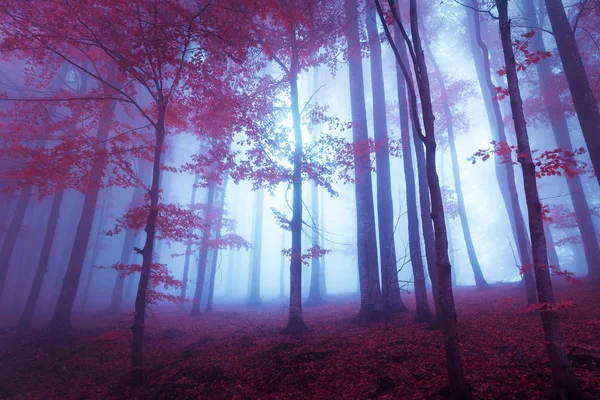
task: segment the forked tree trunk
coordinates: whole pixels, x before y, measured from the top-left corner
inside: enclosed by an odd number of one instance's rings
[[[182,311],[185,309],[185,304],[186,300],[190,261],[192,248],[192,244],[188,242],[186,249],[183,274],[181,291],[180,293],[181,301],[179,304],[179,310]],[[199,179],[198,174],[196,174],[194,180],[192,188],[191,199],[191,206],[194,206],[196,202],[196,196],[198,189],[198,183]]]
[[[106,151],[107,141],[110,130],[110,125],[114,117],[114,112],[117,100],[105,100],[103,105],[98,127],[97,139],[98,145],[91,171],[80,219],[76,230],[76,234],[65,275],[63,279],[60,294],[50,324],[51,329],[70,329],[72,311],[79,285],[80,278],[92,228],[98,195],[104,173],[104,162],[106,158]],[[112,84],[117,84],[117,69],[114,63],[109,68],[107,81]]]
[[[560,95],[554,79],[549,60],[543,60],[536,64],[541,92],[548,118],[558,147],[566,151],[573,150],[565,113],[560,99]],[[566,178],[577,223],[582,239],[588,269],[590,276],[599,275],[599,271],[593,271],[600,268],[600,250],[588,203],[586,199],[581,180],[579,176]],[[539,18],[535,17],[537,14],[533,0],[524,0],[525,12],[534,19],[534,23],[543,26],[545,14],[541,12]],[[546,51],[542,34],[537,33],[530,39],[533,51]],[[597,130],[596,136],[600,135],[600,130]]]
[[[500,190],[512,229],[521,263],[520,267],[524,269],[523,277],[524,279],[528,304],[534,304],[537,300],[533,275],[528,267],[531,263],[530,246],[525,223],[519,203],[518,193],[516,188],[514,171],[512,163],[503,161],[502,157],[495,155],[495,171]],[[470,9],[465,7],[467,24],[470,40],[471,51],[473,56],[476,72],[486,110],[491,133],[493,140],[507,143],[502,114],[498,102],[495,91],[495,86],[492,82],[488,48],[482,38],[481,31],[480,14]],[[471,0],[470,6],[477,8],[477,0]]]
[[[212,226],[211,216],[213,212],[212,208],[214,204],[216,185],[214,181],[209,181],[207,189],[207,217],[206,221],[207,227],[204,231],[200,243],[197,272],[196,285],[190,316],[199,316],[201,313],[201,301],[204,287],[209,251],[209,241],[211,236]]]
[[[377,245],[370,161],[368,145],[367,117],[365,100],[359,27],[359,16],[357,0],[345,0],[346,23],[344,33],[346,38],[349,69],[349,78],[352,119],[353,143],[355,147],[354,156],[355,178],[356,218],[358,256],[358,264],[360,285],[361,309],[353,321],[361,323],[377,322],[383,318],[382,301],[379,279]]]
[[[537,188],[535,165],[532,158],[525,118],[523,110],[515,60],[512,45],[510,22],[508,18],[508,0],[496,0],[499,15],[500,33],[506,69],[510,101],[517,138],[519,157],[519,161],[521,165],[528,213],[537,292],[540,303],[552,306],[555,302],[548,263],[543,225],[542,209]],[[549,363],[555,388],[562,397],[569,399],[575,399],[582,398],[582,393],[566,354],[560,329],[558,316],[556,310],[542,310],[541,315],[547,352],[549,357]]]
[[[456,398],[471,398],[470,389],[464,374],[459,345],[457,319],[452,288],[451,267],[449,260],[447,235],[445,221],[443,202],[437,173],[435,156],[436,146],[433,111],[428,73],[419,33],[417,6],[416,0],[410,0],[410,24],[415,56],[414,65],[421,102],[425,132],[426,160],[428,184],[431,197],[431,215],[434,227],[438,281],[438,299],[444,336],[444,342],[450,391],[452,396]]]
[[[264,197],[264,189],[258,189],[255,193],[254,216],[252,263],[250,273],[250,290],[248,300],[248,305],[257,305],[261,304],[260,290],[261,266],[263,219]]]
[[[406,80],[397,62],[396,70],[400,123],[402,148],[402,157],[403,161],[405,182],[408,225],[409,251],[413,274],[414,285],[416,304],[416,319],[420,321],[431,321],[432,315],[428,302],[424,267],[421,244],[416,194],[416,188],[409,123],[410,119],[408,111],[408,107],[406,93]],[[406,55],[406,48],[403,40],[400,35],[399,29],[395,27],[395,43],[404,61],[408,66],[408,61]]]
[[[475,249],[472,238],[462,189],[462,185],[456,147],[452,112],[450,108],[448,96],[444,80],[441,72],[434,56],[429,46],[425,43],[425,48],[428,54],[434,70],[433,72],[438,82],[441,91],[442,105],[446,117],[447,125],[448,143],[450,150],[453,175],[457,199],[458,212],[468,257],[473,271],[477,288],[481,290],[489,287],[483,275],[481,268]]]
[[[404,312],[408,311],[402,300],[399,286],[396,253],[394,234],[396,221],[394,217],[393,202],[391,186],[391,177],[388,135],[386,117],[386,106],[382,60],[381,45],[376,22],[376,10],[371,6],[366,18],[366,25],[369,41],[372,91],[373,97],[373,114],[376,166],[377,170],[377,209],[382,288],[383,304],[386,312]]]
[[[149,192],[150,204],[150,209],[145,229],[146,233],[146,237],[144,246],[141,251],[142,259],[142,267],[135,302],[135,307],[134,322],[131,329],[133,334],[131,345],[131,364],[134,384],[142,384],[144,378],[143,371],[143,345],[146,310],[146,296],[153,263],[153,251],[156,234],[159,201],[161,162],[165,133],[165,112],[163,97],[159,94],[158,118],[155,127],[155,141],[151,181],[151,187]]]

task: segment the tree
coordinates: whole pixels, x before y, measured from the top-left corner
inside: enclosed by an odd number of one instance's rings
[[[494,141],[507,143],[504,122],[498,101],[495,86],[492,81],[489,54],[488,48],[482,37],[481,28],[480,13],[474,11],[478,5],[477,0],[472,0],[469,4],[469,8],[465,8],[469,39],[477,76],[486,110],[492,138]],[[521,266],[531,264],[530,246],[525,223],[521,210],[515,182],[515,176],[512,164],[503,162],[502,157],[496,156],[496,175],[502,197],[517,246]],[[535,285],[531,271],[525,270],[523,274],[528,304],[536,303]]]
[[[581,56],[578,45],[561,0],[546,0],[545,4],[560,57],[578,119],[597,178],[600,180],[600,133],[600,111]],[[590,271],[595,279],[600,277],[600,269]]]
[[[380,37],[377,28],[375,7],[369,7],[369,11],[366,17],[366,25],[369,43],[371,72],[371,78],[373,97],[373,110],[374,132],[377,172],[377,210],[378,216],[379,250],[381,265],[382,294],[385,311],[401,312],[408,311],[401,298],[399,286],[394,234],[395,230],[394,223],[395,223],[391,185],[390,157],[389,152],[389,141],[387,129],[385,96]]]
[[[263,212],[264,204],[264,190],[256,190],[255,194],[253,234],[253,245],[252,260],[249,279],[250,281],[250,288],[248,302],[249,305],[257,305],[261,303],[260,290],[260,279],[261,261],[262,239]]]
[[[183,301],[181,301],[179,308],[182,312],[185,308],[185,303],[187,292],[187,287],[189,272],[189,268],[192,249],[192,244],[191,242],[186,245],[186,247],[182,284],[180,295]],[[196,196],[198,188],[199,180],[198,174],[196,174],[194,178],[192,189],[190,205],[193,207],[196,203]]]
[[[511,29],[508,13],[508,0],[495,0],[499,16],[500,34],[504,56],[510,101],[518,144],[518,159],[521,165],[527,206],[536,284],[539,302],[547,307],[540,310],[549,362],[555,387],[560,395],[570,399],[577,399],[583,396],[566,354],[560,329],[558,316],[556,310],[551,307],[556,305],[551,281],[543,225],[543,215],[536,182],[536,169],[531,152],[517,73],[516,62],[512,46]]]
[[[437,300],[441,313],[438,317],[442,323],[448,375],[451,395],[457,398],[472,398],[470,390],[464,374],[460,352],[458,338],[457,318],[452,289],[451,266],[449,261],[448,244],[442,196],[437,173],[435,156],[436,146],[434,119],[428,73],[421,41],[418,21],[417,0],[411,0],[409,9],[410,15],[411,39],[408,38],[395,3],[389,0],[390,9],[408,47],[421,100],[422,117],[425,135],[422,134],[419,117],[416,113],[416,107],[413,107],[414,123],[417,136],[425,143],[426,153],[426,163],[428,183],[431,200],[431,217],[434,225],[438,287]],[[393,48],[397,61],[401,66],[407,82],[411,82],[409,86],[413,98],[411,101],[414,106],[416,96],[408,69],[394,44]],[[385,27],[386,35],[390,44],[394,43],[385,21],[379,0],[375,0],[379,16]]]

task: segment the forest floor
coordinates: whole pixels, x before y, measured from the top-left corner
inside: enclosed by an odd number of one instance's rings
[[[173,310],[173,306],[162,306],[147,324],[144,354],[147,382],[142,388],[129,386],[129,316],[100,316],[74,320],[76,328],[69,335],[57,337],[40,330],[21,332],[5,327],[0,332],[0,398],[13,399],[368,399],[436,399],[445,397],[447,380],[441,331],[428,329],[427,324],[414,322],[414,313],[405,313],[394,316],[386,327],[385,322],[364,327],[349,323],[359,309],[356,299],[333,298],[326,305],[303,309],[310,331],[293,337],[280,333],[287,320],[285,306],[274,303],[263,308],[229,307],[195,317]],[[482,293],[470,288],[458,288],[456,294],[461,347],[466,374],[477,399],[535,399],[543,397],[550,389],[550,378],[540,318],[524,313],[524,295],[513,285],[498,286]],[[559,300],[572,300],[573,307],[559,311],[570,360],[585,391],[593,398],[600,398],[600,290],[589,284],[557,284],[556,292]],[[405,296],[405,303],[414,310],[413,296]]]

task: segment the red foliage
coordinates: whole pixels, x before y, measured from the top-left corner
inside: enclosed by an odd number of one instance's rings
[[[282,250],[282,254],[290,257],[291,260],[295,258],[300,258],[301,262],[305,265],[309,265],[308,260],[315,258],[320,258],[332,251],[321,248],[317,243],[315,245],[308,249],[306,253],[300,254],[296,253],[292,253],[291,249],[286,249]]]

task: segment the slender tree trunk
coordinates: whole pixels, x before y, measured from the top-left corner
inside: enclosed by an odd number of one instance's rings
[[[261,189],[255,191],[254,222],[253,241],[252,264],[250,275],[250,291],[248,301],[248,305],[257,305],[261,304],[260,289],[260,276],[261,266],[263,218],[264,198],[264,191]]]
[[[186,252],[185,256],[182,282],[181,293],[180,292],[181,301],[179,304],[179,310],[182,311],[185,309],[185,305],[187,293],[188,278],[190,261],[192,248],[192,244],[188,243],[186,247]],[[191,197],[191,206],[194,206],[196,202],[196,196],[198,188],[198,184],[199,178],[196,173],[194,180]]]
[[[414,285],[416,304],[416,318],[420,321],[426,321],[431,320],[432,316],[428,302],[425,276],[420,234],[416,194],[416,188],[414,168],[411,145],[409,123],[410,119],[408,109],[406,93],[406,81],[402,71],[397,63],[396,65],[396,72],[400,120],[401,135],[405,183],[408,224],[409,247],[410,257],[413,273]],[[399,29],[396,26],[395,33],[395,40],[396,46],[407,66],[406,45],[400,35]]]
[[[211,219],[213,212],[212,208],[213,208],[215,198],[216,186],[215,182],[212,181],[208,183],[207,198],[207,217],[206,221],[207,227],[204,231],[200,245],[198,261],[198,268],[195,291],[190,314],[192,316],[196,316],[200,315],[201,303],[207,267],[209,250],[209,242],[213,225]]]
[[[600,179],[600,111],[589,81],[574,34],[566,14],[563,4],[561,0],[545,0],[547,12],[571,94],[573,102],[597,179]],[[593,278],[600,278],[600,267],[595,270],[590,271]]]
[[[322,258],[312,258],[311,261],[310,286],[306,305],[318,305],[324,303],[321,293],[321,285],[322,271],[321,262]],[[320,242],[319,233],[319,199],[318,194],[319,186],[313,180],[311,187],[311,242],[313,247],[319,246]],[[316,66],[313,70],[313,89],[314,101],[318,101],[318,97],[316,94],[318,90],[318,69]],[[310,126],[311,139],[316,140],[313,126]]]
[[[320,194],[320,223],[321,234],[320,239],[320,247],[325,248],[325,216],[324,209],[325,211],[324,202],[324,196],[325,190],[321,187]],[[326,271],[326,253],[320,259],[320,272],[321,277],[319,282],[321,286],[320,291],[322,296],[325,297],[327,296]]]
[[[33,281],[25,307],[18,324],[19,328],[28,328],[30,327],[33,316],[41,290],[44,278],[47,272],[50,256],[53,246],[54,238],[59,219],[60,210],[64,194],[64,190],[60,189],[53,196],[48,223],[43,242],[39,260]]]
[[[357,233],[358,261],[360,282],[361,308],[359,314],[354,318],[355,322],[364,323],[379,321],[383,318],[382,301],[379,279],[376,228],[370,162],[368,147],[367,117],[365,100],[359,27],[359,17],[357,0],[346,0],[345,5],[347,22],[344,30],[347,42],[352,120],[353,141],[355,148],[354,154]]]
[[[291,231],[292,237],[290,271],[290,284],[289,317],[284,333],[299,333],[308,329],[303,319],[302,312],[302,264],[301,260],[302,244],[302,216],[303,212],[302,197],[302,175],[301,170],[303,154],[303,148],[299,104],[298,81],[298,66],[297,51],[294,47],[291,67],[289,73],[290,78],[291,100],[291,106],[294,136],[293,180],[292,184],[293,188]]]
[[[457,199],[458,211],[468,256],[474,275],[477,288],[481,290],[489,287],[483,275],[479,261],[476,253],[472,238],[462,189],[462,185],[459,166],[454,133],[453,118],[443,77],[435,58],[429,46],[425,43],[425,48],[428,54],[434,70],[433,72],[438,82],[441,92],[443,109],[446,116],[447,124],[448,143],[450,150],[453,176],[454,180]]]
[[[98,145],[91,171],[80,219],[76,230],[76,234],[66,272],[63,279],[60,293],[50,325],[52,329],[69,329],[71,325],[71,318],[73,306],[79,285],[81,274],[96,210],[96,204],[104,172],[104,162],[106,158],[106,148],[108,136],[110,132],[110,125],[114,116],[114,112],[116,105],[116,100],[105,100],[102,109],[97,136]],[[117,83],[117,66],[113,64],[109,67],[108,82]]]
[[[146,310],[146,296],[153,263],[153,254],[157,222],[159,202],[161,161],[165,134],[165,115],[166,113],[164,100],[159,91],[158,114],[158,118],[155,127],[155,143],[153,159],[151,182],[151,187],[149,192],[150,206],[146,227],[145,226],[146,237],[144,245],[140,252],[142,256],[142,267],[135,302],[135,307],[134,322],[131,329],[133,334],[131,346],[131,364],[134,384],[139,384],[143,383],[144,376],[143,363],[143,345]]]
[[[213,306],[215,282],[218,258],[220,251],[218,243],[221,238],[221,229],[223,222],[223,215],[225,204],[225,198],[228,179],[228,174],[224,178],[219,191],[220,192],[220,196],[218,200],[219,213],[218,220],[216,223],[216,232],[215,237],[217,244],[213,250],[213,256],[211,264],[211,273],[206,312],[210,312],[213,311]]]
[[[377,201],[379,244],[379,249],[381,260],[381,268],[382,290],[384,308],[388,312],[404,312],[408,311],[402,300],[399,286],[396,253],[394,236],[395,230],[395,223],[391,185],[391,178],[389,148],[389,142],[386,118],[386,107],[382,61],[381,44],[376,22],[376,10],[371,6],[366,21],[370,52],[371,77],[373,98],[373,113],[377,176]]]
[[[451,226],[449,222],[446,226],[447,228],[448,243],[449,249],[449,257],[450,263],[453,267],[451,271],[452,271],[452,281],[453,287],[457,286],[457,282],[456,275],[457,266],[455,262],[455,252],[453,244]],[[441,186],[444,187],[445,185],[445,168],[444,155],[446,151],[442,150],[440,160],[441,158]]]
[[[525,223],[519,202],[515,181],[514,169],[511,163],[503,162],[502,157],[496,156],[495,166],[497,179],[516,243],[522,268],[526,271],[523,274],[525,284],[528,304],[534,304],[537,300],[533,275],[526,266],[531,265],[530,246]],[[507,142],[502,115],[495,92],[495,86],[492,82],[488,48],[482,38],[481,32],[480,17],[478,13],[465,7],[467,24],[470,39],[470,43],[476,71],[489,121],[492,138],[498,142]],[[477,0],[471,0],[471,7],[477,7]]]
[[[81,314],[85,314],[86,306],[90,288],[93,278],[95,270],[94,265],[96,264],[97,258],[101,248],[102,239],[103,233],[103,229],[105,214],[107,210],[107,204],[109,196],[109,191],[105,195],[102,206],[100,215],[97,221],[98,226],[94,242],[94,247],[91,258],[87,276],[84,288],[82,295],[83,297],[81,301]]]
[[[554,305],[555,301],[551,281],[543,226],[542,209],[539,198],[537,187],[535,165],[532,158],[525,118],[523,110],[515,60],[512,45],[510,22],[508,18],[508,0],[496,0],[499,15],[500,33],[506,68],[510,101],[518,144],[519,160],[521,164],[528,214],[534,264],[535,277],[539,302]],[[583,398],[583,396],[566,354],[560,329],[558,316],[555,310],[541,311],[541,316],[550,367],[554,384],[559,393],[569,399]]]
[[[279,296],[281,300],[285,298],[284,278],[285,262],[285,256],[282,251],[281,255],[280,266]],[[283,251],[286,247],[286,230],[282,228],[281,239],[281,250]],[[287,217],[287,204],[285,194],[284,195],[283,207],[281,211],[283,215]]]
[[[586,199],[581,180],[579,175],[571,178],[566,177],[578,227],[581,234],[588,270],[591,276],[600,276],[600,271],[593,271],[600,268],[600,250],[588,203]],[[559,92],[554,79],[549,60],[543,60],[536,64],[542,96],[552,130],[558,147],[566,151],[573,151],[572,145],[564,109],[561,102]],[[544,21],[543,12],[538,18],[533,0],[524,0],[524,6],[525,12],[533,22],[542,26]],[[537,33],[530,39],[533,51],[546,51],[542,34]],[[596,136],[600,135],[597,129]],[[550,262],[554,264],[551,258]]]

